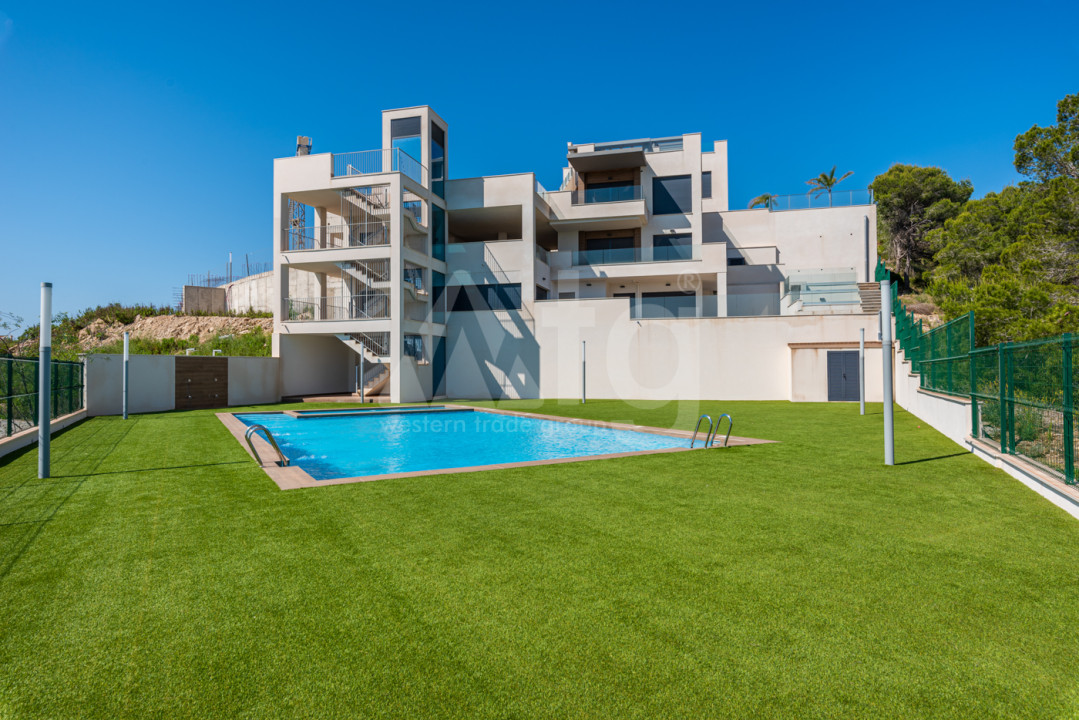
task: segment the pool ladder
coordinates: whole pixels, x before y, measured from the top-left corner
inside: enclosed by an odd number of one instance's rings
[[[723,448],[727,446],[733,425],[733,420],[729,414],[725,413],[720,415],[714,424],[711,417],[707,414],[702,414],[698,420],[691,441],[691,449],[694,447],[701,423],[706,420],[710,423],[705,438],[703,447],[707,448],[713,445],[723,417],[728,420],[728,427],[723,445]]]
[[[263,433],[266,439],[278,455],[281,466],[289,466],[290,461],[283,453],[273,437],[271,432],[264,426],[260,424],[253,424],[247,430],[245,434],[245,438],[253,455],[260,466],[264,465],[252,440],[252,435],[260,431]]]

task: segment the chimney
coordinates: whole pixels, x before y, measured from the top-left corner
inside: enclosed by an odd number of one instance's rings
[[[312,146],[311,138],[306,136],[297,136],[296,155],[299,156],[305,156],[310,154]]]

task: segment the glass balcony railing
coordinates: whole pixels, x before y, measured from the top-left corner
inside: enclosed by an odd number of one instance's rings
[[[617,248],[615,249],[598,249],[577,251],[573,251],[573,266],[587,266],[605,264],[620,264],[642,262],[642,248]]]
[[[653,250],[652,262],[685,261],[693,260],[693,249],[691,245],[680,245],[676,246],[655,246]]]
[[[639,149],[645,152],[660,152],[679,151],[683,149],[683,137],[667,137],[669,138],[647,139],[621,142],[599,143],[594,145],[594,152],[633,149]]]
[[[857,271],[853,268],[822,268],[792,271],[783,281],[783,292],[791,303],[800,301],[805,305],[860,304],[860,295],[857,282]]]
[[[840,190],[836,189],[830,193],[823,191],[813,191],[804,194],[772,196],[767,205],[760,205],[774,212],[781,211],[845,207],[860,205],[869,205],[874,203],[872,190],[864,189]]]
[[[574,266],[586,266],[606,264],[622,264],[646,262],[664,262],[687,261],[698,259],[698,255],[693,246],[656,246],[649,251],[642,248],[617,248],[574,251],[572,261]]]
[[[578,189],[571,192],[571,204],[577,205],[632,201],[643,199],[642,186],[636,185],[634,186],[624,186],[589,188]]]

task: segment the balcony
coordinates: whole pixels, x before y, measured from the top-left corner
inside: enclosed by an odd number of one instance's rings
[[[427,168],[414,158],[399,148],[393,148],[343,153],[332,154],[333,164],[333,177],[349,177],[394,172],[400,172],[422,186],[428,187],[429,177]]]
[[[676,151],[684,149],[681,136],[672,138],[650,139],[594,144],[591,150],[581,150],[576,147],[571,148],[567,155],[568,162],[575,171],[582,173],[645,166],[645,153]]]
[[[374,320],[390,318],[390,293],[381,291],[372,291],[353,295],[307,298],[284,298],[284,321],[291,322],[358,320]]]
[[[582,205],[639,201],[643,199],[642,187],[638,185],[627,186],[586,188],[570,191],[572,205]]]
[[[572,251],[572,266],[585,266],[661,262],[674,262],[700,260],[700,255],[698,249],[690,245],[684,246],[671,246],[653,247],[650,252],[644,248],[615,248],[577,251]]]
[[[550,223],[555,230],[598,230],[639,228],[647,224],[647,208],[639,186],[623,188],[597,188],[592,191],[585,189],[548,192],[545,198],[553,211]]]

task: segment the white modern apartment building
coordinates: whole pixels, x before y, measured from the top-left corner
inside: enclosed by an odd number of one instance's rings
[[[728,206],[727,145],[723,140],[704,148],[700,135],[569,145],[560,188],[546,191],[532,173],[449,179],[449,126],[429,106],[383,111],[380,148],[361,152],[309,154],[301,143],[296,156],[274,160],[275,355],[281,358],[282,393],[287,396],[364,391],[399,402],[436,398],[579,398],[584,382],[590,397],[657,399],[851,399],[859,334],[865,332],[868,362],[879,368],[878,297],[871,282],[876,259],[876,209],[867,196],[780,199],[775,207],[733,210]],[[879,380],[867,384],[869,399],[880,397]]]

